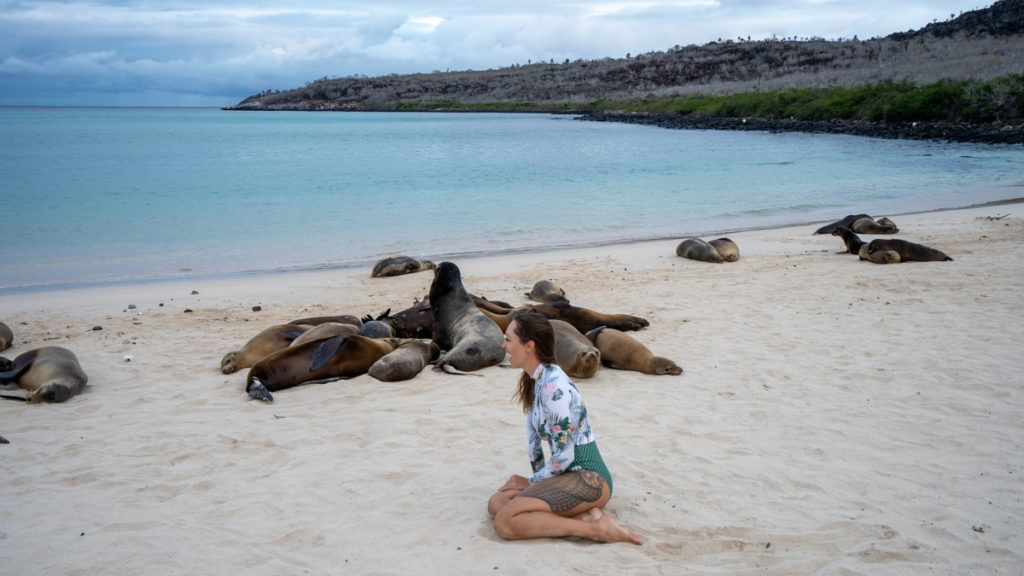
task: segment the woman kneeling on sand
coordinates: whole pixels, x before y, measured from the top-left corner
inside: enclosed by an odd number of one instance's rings
[[[529,479],[515,474],[489,499],[488,512],[493,515],[497,533],[507,539],[521,539],[574,536],[602,542],[626,541],[641,545],[641,540],[603,511],[612,493],[612,478],[600,455],[581,396],[573,383],[555,362],[553,329],[546,317],[536,313],[524,313],[516,316],[507,329],[503,346],[510,356],[511,367],[523,369],[516,396],[527,415],[528,454],[534,473]],[[544,462],[542,440],[548,440],[551,454],[549,462]]]

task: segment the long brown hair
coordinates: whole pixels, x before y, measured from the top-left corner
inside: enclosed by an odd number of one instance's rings
[[[548,319],[542,314],[535,312],[522,312],[515,315],[513,319],[515,326],[514,333],[524,345],[531,340],[535,345],[535,352],[538,359],[543,365],[548,366],[556,363],[554,339],[554,331]],[[520,376],[518,388],[514,398],[523,408],[524,412],[529,410],[534,400],[534,388],[535,382],[531,375],[524,371]]]

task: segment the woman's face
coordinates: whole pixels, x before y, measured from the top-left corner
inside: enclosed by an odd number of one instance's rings
[[[535,345],[531,340],[524,344],[515,332],[516,326],[516,322],[512,321],[506,330],[503,347],[509,355],[511,367],[523,369],[527,366],[530,361],[534,359],[535,352],[534,351]]]

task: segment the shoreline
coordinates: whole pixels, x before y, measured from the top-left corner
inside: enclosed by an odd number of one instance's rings
[[[165,284],[174,284],[219,281],[228,281],[247,278],[280,277],[292,274],[338,271],[371,270],[377,260],[372,259],[341,263],[326,263],[213,274],[179,275],[102,280],[89,282],[70,282],[0,287],[0,298],[9,295],[35,294],[88,289],[96,289]],[[677,239],[692,236],[698,237],[780,229],[817,224],[822,225],[828,222],[803,220],[770,225],[727,228],[668,236],[648,237],[625,240],[600,241],[492,251],[478,251],[447,253],[434,256],[412,256],[437,262],[448,260],[511,256],[587,249],[614,246],[624,246]],[[1024,197],[1013,197],[1004,199],[965,205],[874,215],[901,216],[1024,203]],[[846,215],[838,215],[836,221]]]

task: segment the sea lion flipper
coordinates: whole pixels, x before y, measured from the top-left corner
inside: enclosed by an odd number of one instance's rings
[[[0,394],[0,398],[10,400],[23,402],[27,402],[27,399],[23,397],[19,396],[10,395],[4,394]]]
[[[380,321],[387,320],[390,316],[391,308],[386,309],[381,315],[380,315],[374,320]]]
[[[607,326],[601,325],[589,331],[585,335],[585,337],[592,342],[596,344],[596,340],[601,331],[603,331]]]
[[[259,379],[254,377],[247,390],[249,396],[254,399],[269,402],[273,402],[272,394],[270,393]]]
[[[311,372],[316,371],[323,367],[338,351],[342,345],[347,340],[348,336],[336,336],[324,340],[318,345],[314,354],[310,368]]]

